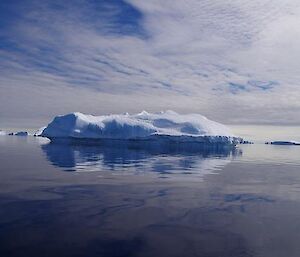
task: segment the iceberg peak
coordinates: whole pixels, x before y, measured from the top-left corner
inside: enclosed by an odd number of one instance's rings
[[[141,111],[141,112],[136,115],[138,115],[142,116],[143,115],[148,115],[150,114],[146,111],[145,110]]]

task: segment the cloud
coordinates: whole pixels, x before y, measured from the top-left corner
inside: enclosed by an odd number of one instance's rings
[[[98,114],[109,112],[138,111],[145,109],[156,111],[163,109],[174,109],[180,112],[197,112],[224,123],[288,123],[299,124],[300,103],[298,99],[300,95],[298,83],[300,77],[298,60],[300,56],[300,4],[295,0],[288,0],[277,3],[267,0],[246,0],[156,1],[85,1],[75,0],[71,2],[51,1],[18,1],[15,5],[5,0],[1,5],[2,13],[11,13],[2,17],[1,36],[0,87],[0,122],[17,123],[21,118],[36,119],[43,123],[52,115],[73,111],[80,111]]]

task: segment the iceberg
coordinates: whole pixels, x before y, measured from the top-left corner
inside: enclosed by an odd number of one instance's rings
[[[40,128],[35,132],[34,132],[33,136],[36,137],[41,136],[43,131],[46,127],[47,126],[45,126]]]
[[[0,136],[3,136],[7,134],[5,131],[1,130],[0,131]]]
[[[19,131],[21,132],[17,132],[16,131],[15,136],[28,136],[28,132],[24,131]]]
[[[273,141],[271,142],[266,142],[265,144],[280,145],[300,145],[300,142],[292,141]]]
[[[210,120],[199,114],[179,114],[173,111],[169,111],[157,113],[149,113],[145,111],[140,113],[131,115],[127,113],[123,114],[97,116],[87,115],[77,112],[55,117],[51,123],[42,131],[40,135],[48,138],[52,141],[64,139],[70,139],[79,141],[92,142],[119,140],[124,141],[151,141],[186,142],[208,144],[219,144],[234,145],[242,141],[242,139],[233,135],[228,127],[217,122]]]

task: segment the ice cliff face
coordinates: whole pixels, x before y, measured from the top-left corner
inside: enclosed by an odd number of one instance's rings
[[[156,139],[163,138],[174,139],[182,141],[203,141],[203,139],[210,142],[224,142],[232,143],[238,140],[230,131],[227,127],[219,123],[212,121],[201,115],[197,114],[181,114],[171,111],[156,113],[149,113],[144,111],[140,113],[132,115],[126,114],[98,116],[86,115],[79,113],[73,113],[62,116],[58,116],[42,131],[41,136],[51,138],[67,138],[90,139],[117,139],[121,140],[136,139]]]

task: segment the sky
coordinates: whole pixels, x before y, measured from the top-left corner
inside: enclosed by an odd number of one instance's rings
[[[77,111],[96,115],[127,112],[134,113],[144,110],[152,112],[171,109],[180,113],[199,113],[211,119],[228,124],[273,124],[300,125],[300,2],[296,0],[108,0],[74,0],[70,1],[42,0],[0,0],[0,127],[38,127],[46,124],[56,115]]]

